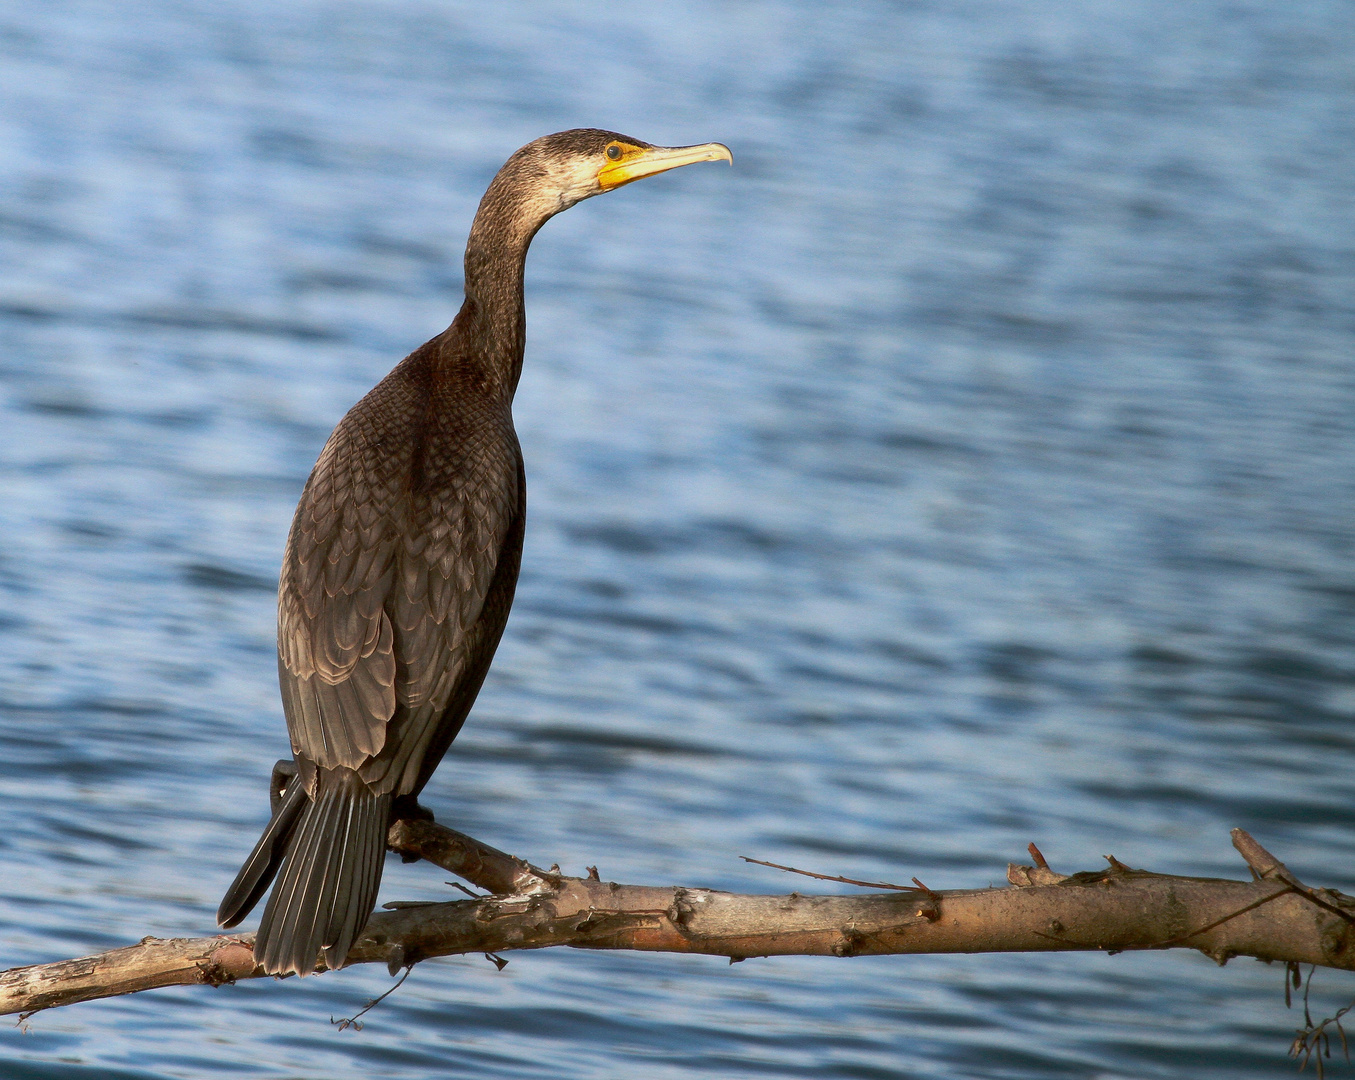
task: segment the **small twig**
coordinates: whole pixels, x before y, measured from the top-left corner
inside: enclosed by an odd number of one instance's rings
[[[1323,899],[1313,890],[1302,883],[1289,871],[1287,867],[1242,829],[1236,827],[1230,833],[1233,844],[1256,875],[1263,880],[1275,879],[1283,882],[1314,905],[1339,917],[1351,925],[1355,925],[1355,915]]]
[[[926,886],[915,876],[911,879],[918,889],[924,893],[926,904],[918,906],[916,914],[930,922],[936,922],[940,917],[940,910],[941,896]]]
[[[487,894],[474,892],[461,883],[453,881],[446,881],[445,884],[458,889],[469,897],[478,899]]]
[[[1312,978],[1317,968],[1313,965],[1304,984],[1303,1002],[1305,1027],[1297,1032],[1290,1049],[1290,1057],[1300,1059],[1300,1072],[1305,1069],[1310,1059],[1314,1062],[1316,1076],[1321,1080],[1324,1076],[1324,1060],[1331,1057],[1331,1037],[1327,1030],[1328,1025],[1335,1026],[1346,1061],[1350,1060],[1349,1044],[1341,1021],[1355,1006],[1355,1000],[1339,1010],[1334,1016],[1326,1018],[1318,1024],[1313,1023],[1309,1002]],[[1299,965],[1290,963],[1296,989],[1300,978]],[[1289,971],[1286,972],[1286,1006],[1290,1005]]]
[[[366,1026],[358,1019],[374,1008],[403,985],[413,969],[413,965],[408,966],[395,984],[376,998],[368,1002],[366,1006],[352,1017],[338,1020],[331,1017],[330,1022],[338,1027],[340,1031],[350,1028],[360,1031]]]
[[[926,888],[919,885],[916,887],[904,886],[883,882],[876,882],[854,879],[841,876],[821,874],[775,863],[741,856],[743,861],[805,876],[816,879],[831,881],[869,888],[882,888],[892,890],[913,892],[920,891],[930,893]]]
[[[1031,856],[1037,869],[1050,870],[1049,865],[1040,850],[1033,841],[1028,844],[1028,852]]]
[[[1298,963],[1290,961],[1285,964],[1285,975],[1284,984],[1286,1008],[1292,1008],[1292,999],[1291,990],[1298,990],[1301,985],[1301,969]]]

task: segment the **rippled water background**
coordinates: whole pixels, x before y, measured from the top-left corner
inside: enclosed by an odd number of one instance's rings
[[[1060,870],[1095,868],[1103,852],[1162,871],[1240,876],[1226,830],[1243,825],[1314,882],[1355,890],[1355,568],[1351,547],[1355,443],[1355,9],[1344,3],[765,2],[631,6],[52,1],[0,11],[0,966],[63,958],[158,935],[209,933],[216,903],[266,817],[266,772],[286,748],[273,667],[273,590],[286,526],[308,469],[337,417],[404,354],[447,324],[459,303],[461,245],[481,191],[508,152],[547,130],[598,124],[658,142],[727,141],[736,167],[697,166],[584,204],[545,227],[528,261],[529,350],[516,412],[528,464],[530,516],[523,577],[507,636],[476,711],[425,796],[442,820],[525,857],[623,881],[785,892],[797,884],[738,855],[947,888],[994,884],[1035,839]],[[514,955],[503,974],[479,958],[428,962],[355,1033],[329,1026],[390,984],[380,968],[306,981],[164,991],[41,1014],[28,1034],[0,1028],[0,1073],[7,1077],[1290,1077],[1280,970],[1240,959],[1222,970],[1196,954],[750,960],[558,952]],[[443,873],[391,862],[381,899],[444,898]],[[1346,1000],[1351,979],[1319,973],[1322,1006]]]

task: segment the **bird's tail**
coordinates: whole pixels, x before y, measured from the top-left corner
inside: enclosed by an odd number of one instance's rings
[[[233,927],[249,914],[272,882],[287,852],[301,812],[309,801],[303,785],[297,781],[294,773],[282,796],[267,827],[222,900],[217,913],[217,921],[224,928]]]
[[[299,783],[290,784],[280,809],[222,903],[222,913],[238,919],[255,903],[275,871],[279,876],[262,917],[253,956],[270,974],[311,973],[322,950],[328,968],[341,968],[352,944],[365,925],[374,905],[382,872],[392,796],[373,794],[354,771],[340,768],[320,771],[316,797],[312,801]],[[227,912],[227,902],[238,898],[236,907]],[[291,811],[291,823],[280,821]]]

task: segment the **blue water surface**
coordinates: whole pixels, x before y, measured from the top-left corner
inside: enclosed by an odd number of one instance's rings
[[[441,820],[537,862],[623,881],[773,892],[804,885],[737,856],[951,889],[996,884],[1033,839],[1061,871],[1096,868],[1103,853],[1164,872],[1244,877],[1227,830],[1246,827],[1311,882],[1355,891],[1355,439],[1355,8],[1344,2],[1069,0],[759,0],[661,5],[485,4],[363,0],[47,0],[0,9],[0,967],[60,959],[156,936],[208,934],[217,902],[267,816],[266,773],[287,747],[273,668],[274,589],[284,535],[304,479],[333,423],[402,356],[445,326],[460,303],[460,250],[481,191],[511,150],[545,132],[587,124],[662,143],[728,142],[736,165],[687,168],[584,204],[546,225],[528,260],[528,357],[516,408],[531,493],[523,578],[503,646],[472,718],[425,794]],[[7,1078],[854,1078],[1240,1078],[1293,1076],[1280,970],[1241,959],[1221,969],[1196,953],[756,960],[550,951],[426,963],[355,1032],[330,1026],[391,984],[380,966],[314,979],[160,991],[52,1011],[0,1032],[0,1074]],[[443,872],[390,860],[381,900],[450,899]],[[1318,972],[1314,1009],[1338,1007],[1355,992],[1348,976]]]

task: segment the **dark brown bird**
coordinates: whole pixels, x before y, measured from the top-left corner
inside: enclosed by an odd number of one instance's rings
[[[531,239],[548,218],[582,200],[647,176],[695,162],[733,159],[720,143],[666,149],[603,130],[578,129],[545,136],[516,151],[491,182],[473,222],[465,255],[465,302],[449,328],[408,356],[343,418],[328,440],[302,493],[284,552],[278,603],[278,674],[295,763],[280,762],[273,782],[287,781],[270,823],[221,903],[217,919],[226,928],[240,922],[278,875],[257,935],[254,956],[271,974],[312,972],[322,951],[328,968],[340,967],[375,905],[394,800],[418,795],[459,731],[482,685],[509,614],[520,564],[525,515],[525,472],[510,410],[524,355],[523,267]]]

